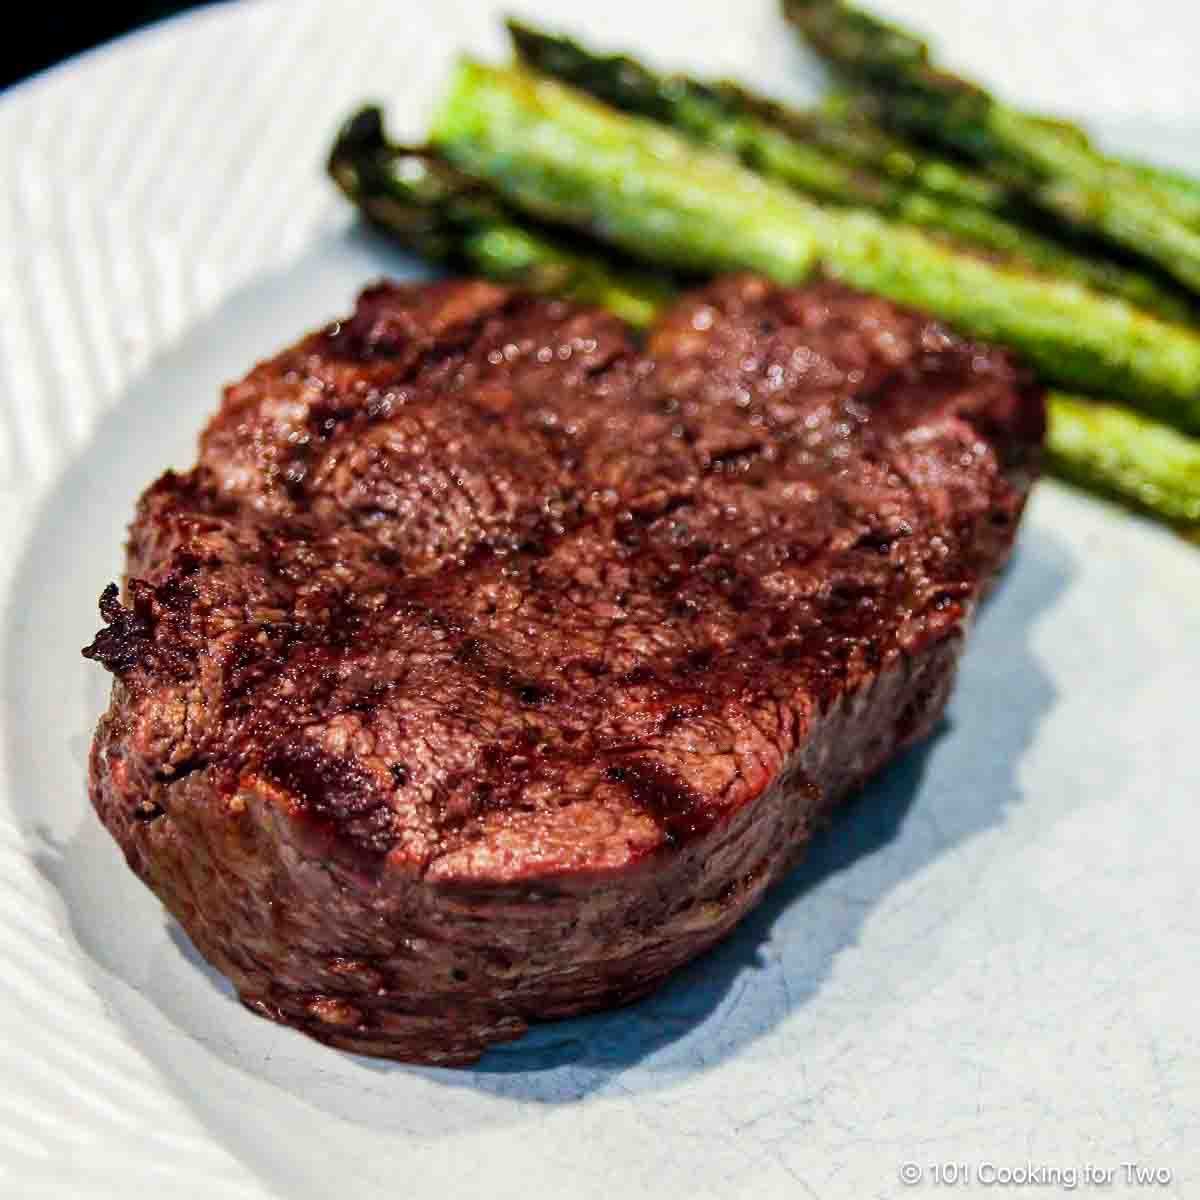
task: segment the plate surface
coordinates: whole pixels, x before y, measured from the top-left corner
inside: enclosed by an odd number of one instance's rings
[[[877,1197],[896,1195],[901,1163],[951,1163],[1115,1169],[1108,1195],[1128,1194],[1122,1162],[1170,1171],[1163,1194],[1200,1195],[1200,926],[1195,699],[1200,663],[1200,554],[1160,530],[1049,483],[1038,490],[1013,568],[981,617],[944,730],[874,786],[731,940],[650,1000],[623,1012],[546,1026],[467,1072],[418,1069],[341,1056],[246,1014],[128,871],[88,808],[83,781],[87,739],[106,692],[104,677],[77,653],[97,627],[95,596],[120,570],[122,533],[138,491],[167,464],[185,465],[221,382],[345,308],[365,280],[416,266],[360,232],[320,173],[336,122],[361,98],[376,96],[415,134],[456,49],[500,50],[493,4],[341,1],[217,7],[108,47],[0,97],[0,1195],[19,1197],[446,1197]],[[1200,169],[1199,11],[1189,3],[888,0],[885,8],[938,31],[956,62],[1033,105],[1085,116],[1113,144]],[[736,74],[800,100],[821,80],[766,0],[581,4],[545,0],[517,8],[673,65]]]

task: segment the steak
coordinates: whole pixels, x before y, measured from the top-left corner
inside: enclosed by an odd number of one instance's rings
[[[130,532],[127,583],[101,597],[105,626],[85,652],[117,677],[90,754],[90,798],[130,864],[252,1010],[342,1049],[416,1062],[462,1065],[536,1021],[632,1002],[727,933],[796,859],[835,805],[939,721],[973,609],[1009,551],[1043,437],[1043,399],[1030,374],[1001,350],[963,340],[930,318],[828,282],[795,291],[735,276],[683,298],[638,346],[616,318],[475,281],[369,288],[349,318],[308,337],[227,389],[189,473],[166,472],[141,498]]]

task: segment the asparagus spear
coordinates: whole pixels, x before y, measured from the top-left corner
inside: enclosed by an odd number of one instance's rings
[[[458,167],[486,179],[519,210],[590,232],[636,256],[683,271],[705,273],[748,268],[784,278],[802,279],[815,269],[823,224],[818,210],[788,189],[747,171],[725,155],[702,150],[655,123],[621,116],[569,89],[524,72],[461,62],[451,92],[434,124],[430,141]]]
[[[1200,291],[1200,229],[1191,225],[1196,212],[1165,189],[1137,177],[1136,173],[1099,154],[1088,142],[1046,120],[1001,104],[979,86],[933,67],[924,42],[839,0],[783,0],[784,13],[800,30],[816,50],[844,72],[885,93],[889,120],[1003,171],[1005,179],[1024,188],[1037,204],[1079,228],[1088,228],[1152,260],[1183,284]]]
[[[601,258],[587,256],[522,220],[487,186],[470,178],[429,151],[391,144],[386,139],[380,109],[367,106],[347,121],[337,137],[328,162],[329,174],[374,225],[396,237],[405,247],[434,262],[466,267],[496,281],[517,283],[537,291],[607,308],[636,326],[646,324],[671,294],[671,289],[657,279],[629,272],[622,276]]]
[[[653,263],[704,272],[751,268],[788,284],[806,278],[820,257],[826,270],[854,285],[933,312],[972,335],[1013,344],[1054,384],[1122,399],[1182,428],[1200,432],[1200,333],[1153,318],[1125,303],[1071,284],[1029,275],[957,250],[915,230],[858,210],[824,210],[790,190],[649,121],[620,114],[560,84],[519,71],[462,63],[434,125],[433,143],[457,165],[490,181],[509,201],[526,211],[585,230]]]
[[[889,116],[886,103],[893,97],[885,85],[878,84],[875,93],[862,86],[844,86],[827,91],[819,106],[819,115],[825,119],[818,128],[832,134],[840,127],[848,126],[856,136],[865,131],[876,140],[861,148],[851,141],[849,150],[870,149],[896,154],[895,167],[902,178],[911,178],[930,190],[945,191],[967,202],[1002,211],[1015,204],[1021,205],[1021,189],[1005,184],[1003,164],[995,174],[987,174],[987,164],[969,165],[964,160],[936,157],[927,144],[919,145],[886,128]],[[1177,195],[1190,213],[1200,214],[1200,180],[1183,171],[1136,160],[1132,161],[1109,157],[1104,160],[1112,169],[1131,172],[1145,182]],[[1063,118],[1037,114],[1026,114],[1029,120],[1091,152],[1098,153],[1085,129]],[[881,169],[887,169],[891,163],[879,154],[867,161]],[[769,120],[780,112],[796,111],[773,106],[777,113],[763,112]],[[803,120],[809,115],[802,111],[797,115]]]
[[[1062,478],[1115,499],[1181,528],[1200,526],[1200,441],[1124,408],[1052,391],[1048,396],[1047,454],[1051,470]]]
[[[1197,215],[1192,223],[1200,227],[1200,180],[1182,171],[1144,162],[1134,162],[1125,164],[1137,177],[1172,196],[1177,205],[1187,205],[1193,207]]]
[[[672,300],[671,284],[621,269],[598,252],[581,252],[523,226],[488,185],[459,173],[429,153],[387,143],[378,109],[365,109],[346,124],[330,156],[329,171],[344,192],[374,225],[394,235],[402,245],[438,262],[463,263],[489,278],[608,307],[635,326],[645,326]],[[1050,465],[1061,476],[1124,501],[1171,523],[1200,523],[1200,443],[1118,406],[1097,404],[1059,392],[1048,395]],[[576,284],[580,262],[586,262],[588,286],[582,294]],[[517,255],[504,247],[521,247]]]
[[[1194,225],[1200,223],[1200,179],[1186,171],[1140,160],[1100,155],[1112,171],[1131,173],[1142,182],[1163,193],[1163,202],[1172,207],[1180,218]],[[928,160],[933,167],[932,178],[943,172],[950,172],[953,178],[963,181],[971,194],[964,193],[959,197],[990,207],[995,196],[1005,203],[1011,202],[1013,192],[999,181],[952,160],[928,159],[928,150],[918,151],[901,137],[890,137],[885,131],[875,131],[885,142],[891,140],[900,150],[916,154],[918,162]],[[833,120],[833,125],[850,120],[857,128],[877,126],[886,116],[879,103],[880,96],[873,97],[868,93],[835,89],[826,95],[821,104],[821,112]],[[1029,120],[1095,154],[1099,153],[1086,130],[1065,118],[1036,114],[1024,114]]]
[[[873,170],[864,160],[871,157],[897,161],[894,142],[884,136],[841,122],[841,152],[858,158],[849,162],[804,136],[823,126],[825,142],[834,140],[833,120],[790,110],[727,83],[710,85],[682,76],[660,77],[629,56],[595,54],[570,39],[547,34],[512,20],[508,26],[520,58],[531,67],[571,83],[621,109],[671,124],[691,137],[729,152],[754,169],[775,177],[822,200],[874,208],[905,223],[931,229],[1022,262],[1040,272],[1077,281],[1174,320],[1189,321],[1195,313],[1191,304],[1144,274],[1105,260],[1088,258],[976,204],[965,203],[950,195],[937,195]],[[988,185],[986,180],[973,180],[945,164],[956,186]],[[938,164],[913,164],[913,173],[936,174]],[[1001,197],[988,196],[995,206]]]
[[[809,113],[758,100],[763,118],[802,137],[809,137],[843,158],[880,171],[920,189],[1003,214],[1027,209],[1018,191],[979,170],[950,159],[938,157],[926,147],[920,147],[887,130],[873,98],[857,92],[835,90],[826,94],[810,123]]]
[[[1114,171],[1130,173],[1137,181],[1159,193],[1160,202],[1165,204],[1182,220],[1195,227],[1200,226],[1200,180],[1183,171],[1141,161],[1104,156],[1105,163]],[[1081,127],[1063,118],[1040,115],[1030,115],[1030,119],[1038,122],[1095,153],[1099,153],[1094,146],[1088,133]]]
[[[1002,210],[1010,203],[1012,193],[1001,183],[953,162],[918,153],[874,122],[859,119],[856,102],[830,100],[818,110],[796,110],[754,94],[732,81],[702,82],[683,75],[658,76],[634,58],[621,54],[599,55],[568,38],[547,33],[512,18],[506,24],[519,57],[532,68],[558,78],[620,108],[700,133],[707,138],[725,120],[748,117],[791,135],[800,142],[826,150],[840,161],[870,168],[901,183],[982,208]]]

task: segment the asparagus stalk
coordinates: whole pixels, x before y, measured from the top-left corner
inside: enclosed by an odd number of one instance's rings
[[[1142,161],[1105,156],[1104,161],[1111,169],[1130,173],[1143,183],[1162,192],[1162,201],[1177,211],[1180,218],[1194,225],[1200,223],[1200,180],[1184,171]],[[1027,114],[1030,120],[1038,122],[1062,136],[1095,153],[1099,153],[1086,130],[1064,118],[1033,114]]]
[[[366,107],[347,121],[337,137],[328,162],[329,173],[344,193],[375,226],[389,233],[408,249],[434,262],[470,269],[496,281],[515,283],[533,290],[607,308],[637,327],[646,324],[672,293],[659,279],[630,272],[620,274],[601,258],[583,254],[513,213],[497,194],[429,151],[388,143],[379,108]]]
[[[806,132],[808,113],[759,100],[761,115],[770,122],[793,132],[800,137],[810,137],[843,158],[880,171],[920,189],[1004,214],[1028,209],[1019,192],[981,171],[956,160],[938,157],[934,153],[887,130],[874,99],[861,93],[835,89],[824,96],[812,126],[814,133]]]
[[[821,259],[827,271],[851,284],[935,313],[972,335],[1007,343],[1021,350],[1048,381],[1069,389],[1112,395],[1187,430],[1200,431],[1200,333],[1165,322],[1075,284],[1046,279],[990,262],[862,210],[824,210],[785,187],[747,170],[728,157],[705,150],[656,123],[620,114],[561,84],[519,71],[462,63],[434,125],[433,143],[458,166],[491,182],[509,201],[524,210],[586,231],[652,263],[701,272],[752,268],[786,284],[802,281]]]
[[[531,67],[572,84],[621,109],[671,124],[692,138],[731,153],[748,166],[825,201],[873,208],[905,223],[946,233],[961,241],[1019,261],[1043,273],[1080,282],[1099,291],[1119,296],[1171,320],[1189,321],[1195,313],[1191,304],[1144,274],[1105,260],[1088,258],[976,204],[926,191],[876,170],[865,160],[882,157],[897,162],[894,142],[865,128],[841,122],[841,150],[835,153],[804,136],[823,126],[825,142],[834,140],[833,120],[790,110],[729,84],[710,85],[682,76],[660,77],[627,55],[598,55],[569,39],[548,34],[511,20],[508,27],[521,60]],[[913,174],[935,175],[938,164],[913,164]],[[977,182],[945,165],[956,186]]]
[[[747,171],[724,154],[704,151],[655,123],[623,117],[569,89],[524,72],[463,61],[431,133],[432,144],[460,168],[488,180],[510,202],[527,213],[594,234],[629,253],[664,266],[698,274],[750,268],[786,279],[802,279],[815,269],[823,225],[819,210],[786,188]]]
[[[867,167],[895,181],[978,207],[1002,210],[1010,203],[1012,193],[1002,183],[952,162],[914,151],[912,147],[883,130],[877,121],[861,120],[854,100],[831,98],[818,110],[797,110],[757,95],[730,81],[704,82],[682,75],[657,76],[636,59],[622,54],[599,55],[568,38],[547,33],[517,20],[508,20],[508,29],[519,57],[530,67],[582,89],[614,106],[711,137],[713,127],[740,117],[756,118],[761,124],[787,133],[800,142],[823,149],[842,162]]]
[[[1188,205],[1197,214],[1192,223],[1200,227],[1200,180],[1182,171],[1144,162],[1133,162],[1124,164],[1141,180],[1172,196],[1176,205]]]
[[[1146,418],[1126,408],[1053,391],[1048,396],[1047,452],[1050,469],[1058,476],[1094,492],[1101,493],[1176,526],[1194,531],[1200,524],[1200,441]]]
[[[952,195],[966,202],[1003,211],[1022,202],[1021,189],[1004,184],[1004,166],[989,176],[986,163],[973,167],[961,160],[936,157],[927,145],[919,145],[885,128],[888,120],[887,103],[892,95],[881,84],[875,93],[863,88],[844,87],[831,90],[823,98],[813,136],[837,149],[836,137],[839,128],[849,127],[854,139],[845,143],[848,157],[870,150],[866,163],[913,180],[926,189]],[[1200,180],[1184,171],[1142,161],[1108,157],[1104,160],[1112,170],[1130,172],[1143,182],[1172,195],[1190,224],[1200,223]],[[1029,120],[1093,153],[1097,152],[1086,130],[1064,118],[1027,114]],[[785,124],[790,113],[796,112],[767,101],[766,118],[778,122],[781,113]],[[803,122],[809,114],[803,110],[795,115]],[[717,88],[738,86],[722,82]]]
[[[1141,161],[1104,156],[1104,161],[1111,170],[1129,174],[1139,183],[1158,193],[1159,201],[1164,204],[1182,220],[1194,227],[1200,227],[1200,180],[1183,171]],[[1086,130],[1064,118],[1030,114],[1030,119],[1038,122],[1093,153],[1099,154]]]
[[[889,120],[1003,171],[1007,179],[1025,189],[1035,203],[1079,228],[1092,229],[1110,240],[1152,260],[1185,285],[1200,291],[1200,229],[1191,224],[1197,214],[1164,189],[1137,177],[1136,173],[1099,154],[1089,143],[1054,123],[1001,104],[979,86],[933,67],[924,42],[838,0],[783,0],[784,12],[816,50],[844,72],[884,92]]]
[[[331,176],[371,223],[397,238],[400,244],[439,263],[465,264],[490,279],[607,307],[636,327],[647,325],[673,299],[671,284],[620,268],[600,253],[581,252],[525,226],[487,185],[455,170],[429,153],[387,143],[378,109],[365,109],[344,126],[328,162]],[[1173,524],[1200,524],[1200,443],[1116,405],[1094,403],[1061,392],[1048,395],[1048,444],[1051,468],[1062,477],[1114,497]],[[586,263],[587,288],[578,288],[579,263]]]

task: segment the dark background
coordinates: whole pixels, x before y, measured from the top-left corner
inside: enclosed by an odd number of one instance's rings
[[[90,5],[39,4],[36,0],[21,6],[19,18],[8,22],[9,33],[0,44],[0,88],[14,83],[65,58],[138,27],[187,8],[198,7],[195,3],[114,3]]]

